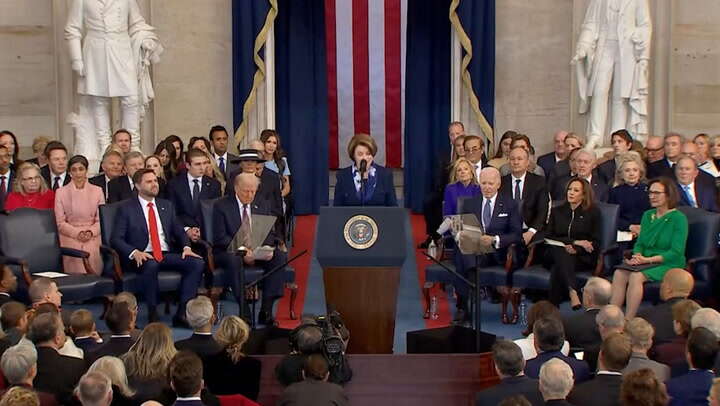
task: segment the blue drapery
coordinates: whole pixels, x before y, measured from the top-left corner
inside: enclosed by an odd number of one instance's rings
[[[451,95],[450,90],[450,56],[451,40],[450,22],[448,18],[449,0],[436,1],[408,1],[407,17],[405,127],[405,155],[404,184],[405,206],[417,212],[422,211],[424,198],[431,188],[434,168],[440,154],[449,155],[450,151],[447,135],[447,126],[450,120]]]
[[[278,15],[275,21],[276,65],[276,108],[277,126],[284,148],[287,152],[290,168],[292,172],[292,194],[296,214],[318,213],[320,206],[328,204],[328,118],[325,37],[324,2],[313,0],[279,0],[278,5]]]

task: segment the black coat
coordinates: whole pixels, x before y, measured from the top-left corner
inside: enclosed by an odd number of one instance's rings
[[[496,405],[506,398],[515,395],[522,395],[534,406],[545,404],[544,403],[538,387],[538,380],[529,378],[526,376],[522,375],[514,377],[502,379],[500,383],[477,393],[475,402],[477,406]]]
[[[90,183],[99,187],[103,190],[103,195],[105,196],[106,200],[108,199],[108,195],[106,175],[103,173],[101,173],[97,175],[88,179],[89,183]]]
[[[522,192],[522,201],[520,208],[523,221],[529,228],[533,228],[537,231],[541,231],[544,228],[547,218],[549,206],[549,195],[546,188],[545,179],[541,176],[528,172],[526,175]],[[499,192],[512,197],[514,194],[514,187],[512,175],[507,175],[502,178],[502,183]]]
[[[586,348],[590,346],[597,345],[602,342],[596,321],[596,317],[599,312],[599,308],[587,310],[581,313],[576,313],[562,319],[566,338],[572,348]]]
[[[185,350],[194,352],[203,359],[207,358],[209,356],[214,355],[222,351],[222,347],[211,335],[195,334],[195,333],[188,338],[175,342],[175,348],[179,351]]]
[[[596,202],[607,202],[610,188],[601,178],[596,170],[592,171],[591,186],[593,190],[594,198]],[[573,176],[569,174],[555,179],[551,193],[553,200],[565,200],[567,195],[566,194],[567,187],[569,182],[573,177]]]
[[[674,330],[672,312],[672,306],[676,303],[685,299],[681,297],[675,297],[654,306],[642,309],[638,312],[638,316],[649,322],[655,329],[654,341],[655,345],[671,341],[677,337],[677,335]]]
[[[61,404],[69,403],[73,396],[73,391],[79,380],[86,370],[86,363],[81,359],[61,355],[56,349],[48,347],[37,347],[37,374],[34,380],[34,386],[38,391],[54,394]]]
[[[202,219],[200,205],[200,200],[215,199],[220,197],[221,193],[221,185],[217,180],[203,175],[200,180],[201,183],[200,196],[196,204],[192,198],[192,191],[188,182],[187,172],[186,172],[175,177],[168,182],[167,189],[168,199],[174,204],[177,216],[184,227],[201,227]]]
[[[622,382],[622,375],[597,374],[594,379],[575,386],[566,399],[573,404],[587,406],[620,406],[620,390]]]
[[[134,343],[131,337],[112,337],[95,350],[90,352],[85,355],[85,358],[89,366],[96,360],[104,356],[110,356],[119,357],[128,352],[130,348]]]
[[[108,190],[108,196],[107,203],[113,203],[117,202],[136,196],[136,192],[134,188],[131,187],[129,178],[127,176],[123,175],[109,181],[107,186]]]
[[[209,391],[216,395],[223,395],[240,394],[252,400],[257,400],[259,392],[261,367],[262,365],[259,359],[248,357],[241,357],[238,362],[234,363],[226,351],[222,351],[212,356],[210,356],[206,359],[207,371],[205,371],[206,380],[205,382]]]

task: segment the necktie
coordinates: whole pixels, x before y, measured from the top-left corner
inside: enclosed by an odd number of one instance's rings
[[[248,211],[248,204],[243,204],[242,220],[240,228],[242,239],[241,244],[246,247],[251,248],[251,222],[250,217]]]
[[[697,207],[697,204],[695,200],[692,195],[689,185],[683,185],[683,189],[686,195],[686,197],[690,206],[695,207]]]
[[[518,202],[522,200],[521,190],[520,187],[521,179],[516,179],[515,181],[514,196],[514,200],[518,201]]]
[[[54,179],[53,188],[52,186],[53,191],[57,190],[58,189],[60,185],[60,181],[61,177],[59,176],[55,176]]]
[[[0,176],[0,199],[4,197],[7,191],[6,178],[5,174],[4,176]]]
[[[199,201],[200,195],[200,191],[199,180],[197,179],[193,179],[193,183],[194,183],[192,195],[193,204],[196,205]]]
[[[225,160],[224,157],[219,157],[219,168],[222,173],[225,174],[226,170],[225,164]]]
[[[487,199],[484,201],[486,202],[483,208],[482,214],[482,218],[483,226],[484,230],[487,230],[487,228],[490,224],[491,220],[492,212],[491,200]]]
[[[156,216],[153,203],[147,203],[148,211],[148,227],[150,235],[151,244],[153,257],[154,257],[156,261],[161,262],[163,258]]]

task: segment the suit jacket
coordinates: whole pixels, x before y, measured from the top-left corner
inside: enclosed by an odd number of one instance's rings
[[[272,214],[279,217],[283,215],[283,203],[281,189],[281,179],[280,175],[273,171],[263,169],[259,178],[260,183],[253,202],[257,203],[262,201],[267,203],[263,205],[269,208]],[[234,182],[228,181],[225,192],[225,196],[235,197]],[[232,180],[242,172],[242,168],[238,168],[231,175]]]
[[[380,165],[372,164],[376,171],[377,182],[373,194],[369,200],[364,202],[364,206],[381,206],[396,207],[397,203],[393,181],[392,172],[388,169]],[[360,206],[362,205],[357,193],[353,176],[352,166],[338,170],[336,174],[336,183],[333,200],[333,206]]]
[[[108,194],[107,203],[113,203],[128,199],[134,196],[137,196],[135,189],[131,187],[129,178],[125,175],[123,175],[109,181],[107,185],[108,190]]]
[[[589,368],[586,362],[564,355],[559,351],[550,351],[548,352],[542,352],[536,357],[527,361],[525,368],[525,375],[534,379],[538,379],[541,366],[547,361],[553,358],[558,358],[566,362],[570,366],[574,374],[575,385],[590,379],[590,373]]]
[[[685,354],[686,353],[687,337],[676,336],[673,340],[657,345],[653,350],[653,359],[661,363],[672,366],[677,364],[681,364],[686,361]]]
[[[73,391],[80,378],[86,370],[85,360],[61,355],[58,351],[53,348],[45,347],[37,347],[37,374],[34,380],[34,387],[39,391],[50,393],[55,395],[60,404],[66,404],[68,400],[72,398]]]
[[[520,210],[523,221],[528,228],[533,228],[537,231],[541,231],[544,227],[547,219],[549,204],[549,195],[546,188],[545,179],[538,175],[528,172],[523,183],[524,185],[522,192],[522,200],[520,204]],[[508,196],[513,196],[514,191],[514,187],[512,175],[507,175],[502,178],[502,182],[500,192]]]
[[[167,187],[168,199],[172,202],[176,209],[176,214],[184,227],[201,227],[202,219],[200,204],[200,200],[215,199],[220,197],[221,193],[221,188],[220,183],[216,180],[206,176],[202,176],[200,182],[201,183],[200,196],[197,202],[193,202],[192,195],[192,191],[188,182],[187,172],[173,178],[168,182]]]
[[[499,249],[507,248],[511,244],[520,242],[522,237],[522,219],[516,202],[509,196],[501,193],[497,193],[495,203],[492,213],[490,224],[485,231],[486,234],[500,237]],[[474,213],[480,222],[482,218],[482,212],[483,196],[479,195],[465,200],[462,209],[462,213]]]
[[[261,369],[261,361],[252,357],[243,357],[239,359],[237,363],[233,362],[226,351],[222,351],[210,356],[206,360],[207,370],[204,371],[208,390],[215,395],[221,395],[240,394],[252,400],[257,400],[259,393]]]
[[[127,260],[132,251],[136,249],[144,252],[148,245],[150,236],[142,207],[138,198],[133,198],[125,201],[120,207],[116,216],[113,232],[111,236],[111,244],[119,253],[122,259]],[[159,217],[169,249],[173,251],[180,251],[183,247],[191,245],[182,226],[176,218],[173,204],[167,200],[155,199],[156,213]]]
[[[607,202],[610,188],[602,179],[597,170],[592,170],[591,185],[593,190],[595,201]],[[566,200],[566,190],[569,182],[573,176],[569,175],[556,179],[551,193],[553,200]]]
[[[591,406],[620,406],[620,392],[622,381],[622,375],[606,374],[598,373],[594,379],[575,386],[567,398],[568,401],[576,405]]]
[[[555,156],[555,151],[539,156],[536,161],[537,165],[541,167],[546,175],[545,180],[547,181],[552,175],[554,170],[557,163]]]
[[[119,357],[129,351],[129,350],[135,342],[131,337],[111,337],[103,344],[94,350],[86,354],[85,358],[88,362],[89,366],[96,360],[104,356],[110,356]]]
[[[666,386],[668,394],[671,398],[669,406],[678,406],[709,405],[707,400],[714,376],[713,372],[709,370],[691,370],[686,374],[676,378],[671,379],[666,382]]]
[[[713,212],[720,212],[720,208],[718,205],[718,189],[714,184],[710,185],[696,180],[693,184],[694,191],[697,207]],[[679,206],[690,206],[690,203],[684,190],[678,182],[678,192],[680,199],[678,203]]]
[[[41,168],[41,175],[45,180],[48,186],[48,188],[52,189],[53,185],[53,180],[51,174],[49,165],[47,165]],[[71,180],[70,174],[69,171],[69,167],[64,180],[62,185],[59,186],[62,186],[67,185]]]
[[[638,316],[646,320],[654,327],[655,331],[654,342],[656,345],[673,340],[677,336],[674,331],[672,313],[672,306],[676,303],[685,299],[682,297],[675,297],[657,305],[642,309],[638,312]]]
[[[0,196],[0,211],[4,210],[5,204],[5,200],[8,194],[12,193],[15,174],[15,171],[11,168],[8,173],[3,176],[7,176],[6,181],[6,192],[5,194]]]
[[[277,404],[279,406],[304,406],[327,405],[344,406],[349,404],[349,400],[342,387],[336,384],[332,383],[313,380],[306,380],[293,384],[287,387],[282,394]]]
[[[205,406],[205,404],[201,401],[203,400],[176,400],[174,404],[172,405],[177,406]]]
[[[625,369],[623,371],[623,375],[644,368],[651,369],[655,374],[655,375],[660,382],[665,382],[670,379],[670,367],[666,365],[649,359],[646,354],[640,353],[633,353],[629,362]]]
[[[90,178],[88,180],[90,183],[99,187],[103,190],[103,195],[105,196],[106,200],[109,198],[108,194],[106,176],[104,173],[100,173],[100,174]]]
[[[664,158],[654,162],[647,164],[647,178],[651,179],[662,176],[667,177],[674,179],[675,177],[673,170],[668,163],[667,158]]]
[[[599,175],[603,182],[609,185],[613,185],[615,180],[616,164],[615,159],[610,159],[597,166],[597,171]]]
[[[230,175],[239,171],[240,167],[240,161],[238,156],[228,152],[227,157],[226,168],[224,173],[226,181],[229,185],[233,183],[233,179],[230,178]],[[219,165],[219,162],[215,162]]]
[[[178,351],[188,350],[193,352],[202,358],[206,358],[208,356],[216,354],[223,350],[222,346],[216,341],[211,334],[198,334],[194,333],[189,338],[175,342],[175,346]]]
[[[589,309],[581,313],[576,313],[562,319],[565,332],[565,336],[572,348],[587,348],[587,347],[600,344],[602,340],[600,336],[595,318],[599,312],[599,308]]]
[[[476,396],[476,406],[496,405],[509,396],[518,395],[523,395],[534,406],[545,404],[544,403],[538,387],[538,381],[522,375],[509,378],[502,379],[499,384],[481,391]]]
[[[241,213],[241,208],[235,195],[223,197],[215,202],[213,212],[213,231],[212,242],[214,251],[218,253],[222,252],[226,252],[229,245],[242,224]],[[272,215],[272,214],[265,201],[252,202],[250,215],[255,214]],[[264,242],[264,245],[275,246],[280,239],[272,227]]]
[[[92,337],[86,337],[82,338],[76,338],[73,340],[76,346],[77,347],[83,350],[84,353],[87,354],[101,347],[103,344],[99,343]]]

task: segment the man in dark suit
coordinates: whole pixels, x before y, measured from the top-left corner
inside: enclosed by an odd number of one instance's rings
[[[574,406],[565,400],[572,389],[574,384],[573,379],[573,371],[566,361],[556,358],[549,360],[543,364],[539,371],[539,389],[545,402],[544,405],[561,406]]]
[[[610,303],[611,291],[611,284],[603,278],[597,277],[591,277],[587,282],[583,288],[582,301],[584,312],[570,315],[563,318],[563,322],[566,339],[572,348],[586,348],[590,346],[600,345],[601,339],[596,321],[596,317],[602,307]]]
[[[252,214],[276,216],[265,201],[255,199],[258,188],[258,179],[253,173],[241,173],[234,178],[235,189],[233,195],[222,198],[215,203],[213,213],[213,247],[217,263],[226,270],[224,285],[232,287],[239,305],[244,307],[244,278],[239,271],[244,265],[261,267],[266,274],[286,261],[287,254],[278,248],[281,238],[272,228],[262,245],[275,248],[270,259],[256,260],[253,250],[257,247],[250,247],[250,242],[248,237],[252,231]],[[267,277],[262,283],[262,290],[263,294],[258,321],[262,324],[273,324],[272,311],[274,301],[282,296],[283,284],[283,276],[281,272],[275,272]],[[244,240],[243,245],[248,248],[246,255],[242,258],[226,251],[241,227]]]
[[[688,156],[683,156],[677,160],[675,167],[675,176],[678,187],[678,191],[680,198],[679,205],[700,208],[713,212],[720,212],[720,208],[718,205],[718,190],[714,183],[701,182],[698,178],[701,171],[697,168],[697,164],[695,160]]]
[[[682,135],[675,133],[668,133],[664,138],[664,150],[665,158],[648,164],[647,171],[647,178],[650,179],[662,176],[672,178],[674,177],[673,168],[675,164],[680,157],[682,152],[682,146],[684,139]]]
[[[544,403],[538,388],[538,381],[525,376],[523,372],[525,364],[523,357],[522,351],[514,342],[507,340],[497,340],[493,346],[492,351],[495,369],[500,378],[500,383],[496,385],[479,392],[476,396],[476,406],[491,405],[495,405],[499,403],[504,399],[512,395],[522,395],[526,397],[532,405],[541,405]]]
[[[572,154],[574,173],[555,180],[552,193],[552,200],[566,200],[566,187],[570,180],[574,177],[582,178],[588,181],[593,189],[594,197],[596,202],[607,202],[609,195],[609,186],[603,182],[596,169],[596,157],[594,153],[584,150],[580,150]]]
[[[622,371],[628,364],[632,353],[630,339],[622,333],[614,333],[605,338],[602,344],[598,361],[598,371],[594,379],[575,386],[568,398],[570,402],[577,405],[600,406],[620,406],[620,393],[622,381]]]
[[[224,126],[216,125],[210,129],[209,138],[212,144],[213,154],[215,161],[228,182],[232,182],[228,175],[235,172],[239,167],[239,160],[238,156],[228,152],[228,141],[229,137],[227,131]]]
[[[92,365],[94,361],[104,356],[110,356],[119,357],[128,352],[131,347],[135,342],[130,333],[135,325],[136,315],[129,307],[128,302],[114,302],[107,314],[105,320],[111,334],[110,338],[98,348],[86,354],[85,357],[88,365]]]
[[[201,360],[198,355],[190,351],[181,351],[174,356],[168,368],[168,376],[170,385],[177,395],[177,399],[174,404],[176,406],[202,406],[204,405],[201,399],[201,394],[203,387],[203,365]]]
[[[113,401],[113,397],[112,382],[108,376],[100,372],[95,371],[91,371],[80,378],[76,391],[77,397],[82,405],[105,406],[110,406]]]
[[[159,189],[158,178],[152,170],[140,169],[134,172],[133,180],[139,197],[126,200],[118,211],[111,240],[111,244],[119,253],[126,268],[138,272],[139,278],[148,307],[149,321],[155,321],[159,319],[156,309],[158,292],[158,272],[165,269],[180,271],[182,275],[178,310],[173,319],[173,325],[187,327],[185,316],[185,306],[188,300],[195,296],[201,281],[204,263],[201,257],[191,250],[190,241],[176,218],[173,204],[166,200],[156,199]],[[176,253],[181,248],[181,254]]]
[[[61,404],[67,404],[72,398],[75,386],[86,369],[85,363],[82,359],[61,355],[58,351],[64,345],[66,338],[62,321],[57,313],[48,312],[36,316],[30,326],[28,337],[35,345],[37,350],[37,374],[34,380],[34,386],[40,391],[54,394]]]
[[[47,144],[44,152],[48,159],[48,165],[42,168],[41,169],[41,174],[45,180],[49,188],[54,190],[69,183],[71,179],[67,171],[68,155],[66,147],[60,141],[52,141]]]
[[[215,320],[213,305],[209,298],[205,296],[198,296],[188,302],[186,313],[188,322],[193,329],[193,334],[189,338],[181,340],[175,342],[175,346],[178,351],[192,351],[203,359],[216,354],[224,349],[215,340],[212,335],[212,327]]]
[[[646,166],[651,163],[656,162],[661,160],[665,158],[664,151],[664,139],[660,136],[650,135],[647,139],[645,146],[645,150],[647,154],[646,162]]]
[[[663,302],[651,307],[643,308],[638,312],[638,316],[648,321],[655,329],[654,341],[656,345],[673,340],[676,336],[673,325],[672,306],[681,301],[688,298],[692,291],[694,286],[694,280],[692,274],[683,269],[675,268],[667,271],[663,278],[660,288],[660,297]]]
[[[481,137],[474,135],[469,135],[464,138],[464,142],[463,146],[465,151],[465,157],[475,166],[475,176],[479,181],[481,170],[487,166],[487,160],[484,153],[484,142]]]
[[[26,343],[21,345],[15,345],[7,349],[3,354],[0,364],[4,378],[9,385],[0,394],[0,399],[11,387],[23,387],[34,391],[38,395],[40,402],[40,406],[54,406],[58,404],[54,395],[49,393],[36,391],[33,390],[33,381],[37,373],[37,351],[33,345]]]
[[[505,263],[508,247],[521,241],[522,221],[517,203],[509,196],[499,193],[501,179],[499,171],[492,167],[487,167],[481,170],[480,179],[481,195],[465,200],[461,213],[474,214],[480,222],[485,233],[480,237],[479,246],[494,248],[494,252],[482,255],[463,254],[463,251],[468,252],[476,251],[476,242],[461,236],[454,258],[457,272],[464,277],[468,277],[471,270],[479,266],[480,268]],[[460,323],[470,321],[467,304],[468,286],[458,279],[455,285],[457,296],[457,310],[454,321]]]
[[[304,380],[290,385],[283,392],[278,403],[280,405],[295,405],[299,406],[322,405],[328,405],[345,406],[349,405],[349,400],[341,386],[334,383],[328,382],[329,375],[328,364],[323,355],[319,354],[312,354],[307,357],[304,362],[303,371]]]
[[[690,333],[687,344],[686,358],[690,364],[690,371],[686,374],[669,380],[666,384],[668,394],[671,398],[670,405],[708,405],[707,399],[713,382],[714,374],[712,370],[715,359],[718,353],[718,343],[716,335],[704,327],[698,327]]]
[[[134,174],[140,169],[144,168],[144,159],[142,153],[135,151],[131,151],[124,156],[124,167],[126,176],[119,176],[111,180],[107,183],[108,195],[107,203],[114,203],[128,199],[137,195],[135,189],[135,185],[133,181]]]
[[[225,196],[233,196],[235,193],[234,189],[235,185],[234,179],[241,173],[251,173],[256,175],[259,180],[259,185],[256,193],[255,202],[265,201],[273,214],[277,216],[282,216],[282,199],[280,181],[280,176],[273,171],[264,169],[258,170],[259,165],[264,164],[265,160],[259,151],[252,149],[241,149],[238,156],[239,162],[239,168],[232,172],[226,186]]]
[[[13,271],[6,264],[4,257],[0,256],[0,272],[1,276],[0,283],[0,306],[13,300],[14,299],[10,296],[17,291],[17,278]]]
[[[568,151],[565,145],[565,138],[569,132],[562,130],[559,131],[554,134],[554,150],[537,158],[537,163],[543,170],[546,175],[546,181],[550,177],[557,163],[565,159]]]
[[[625,325],[625,316],[621,308],[615,305],[606,305],[601,308],[596,317],[597,330],[598,330],[601,340],[604,340],[611,335],[617,333],[623,333]],[[598,369],[598,361],[602,343],[603,342],[599,341],[595,343],[590,343],[584,347],[584,360],[588,365],[592,374]]]
[[[102,188],[106,201],[108,201],[109,197],[108,184],[111,180],[122,176],[123,164],[123,156],[118,152],[114,150],[110,150],[104,155],[101,163],[102,173],[88,179],[90,183]]]
[[[537,356],[527,361],[525,369],[525,374],[531,378],[537,379],[540,374],[540,369],[543,364],[553,358],[557,358],[567,363],[572,369],[576,383],[582,382],[590,378],[590,372],[587,363],[564,355],[561,351],[565,338],[562,322],[558,318],[552,317],[545,317],[536,321],[533,326],[533,331],[536,348],[538,352]]]
[[[11,156],[6,146],[0,146],[0,211],[4,210],[5,199],[10,192],[12,192],[12,187],[15,176],[11,166]]]
[[[200,204],[201,200],[216,199],[221,196],[221,187],[218,181],[205,175],[205,170],[210,163],[208,158],[204,152],[198,149],[190,149],[185,155],[187,172],[173,178],[167,184],[168,197],[175,207],[178,219],[184,228],[191,242],[195,243],[201,239],[202,216]]]

